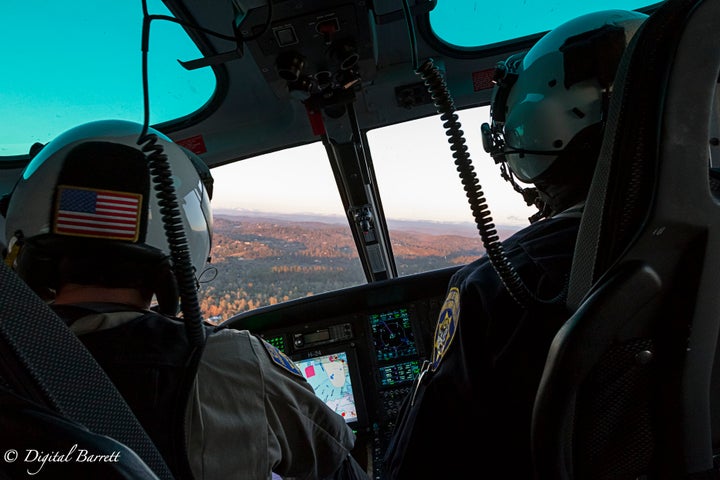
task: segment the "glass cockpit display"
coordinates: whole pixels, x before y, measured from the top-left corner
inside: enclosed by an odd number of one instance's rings
[[[417,355],[418,352],[408,310],[405,307],[391,311],[371,314],[369,318],[373,338],[373,342],[377,361],[382,361]]]
[[[344,418],[347,423],[357,421],[358,415],[353,390],[347,352],[338,352],[295,361],[303,375],[314,389],[316,395],[320,398],[333,410]]]

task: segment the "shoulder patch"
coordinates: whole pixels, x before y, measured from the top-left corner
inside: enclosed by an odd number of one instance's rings
[[[304,378],[300,370],[294,362],[285,354],[276,347],[264,340],[260,338],[262,344],[274,364],[285,370],[302,378]]]
[[[460,295],[458,287],[452,287],[448,293],[440,312],[436,326],[433,345],[433,350],[430,367],[432,371],[436,370],[447,352],[454,338],[459,321],[459,297]]]

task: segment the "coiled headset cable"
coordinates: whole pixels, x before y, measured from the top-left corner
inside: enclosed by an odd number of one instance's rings
[[[149,123],[149,101],[148,72],[149,30],[152,17],[148,14],[146,1],[143,1],[142,52],[142,73],[144,114],[143,129],[137,141],[146,156],[151,177],[159,204],[161,216],[171,256],[173,271],[176,279],[180,297],[180,305],[189,342],[196,347],[203,348],[205,341],[205,331],[202,320],[202,316],[197,295],[197,283],[191,259],[187,238],[184,231],[182,218],[167,156],[164,152],[162,145],[157,142],[157,135],[148,133]]]
[[[437,111],[441,116],[453,157],[480,236],[490,262],[506,289],[515,302],[523,308],[528,309],[538,303],[544,303],[530,292],[507,257],[502,243],[499,238],[481,186],[478,180],[466,145],[466,141],[455,108],[454,103],[441,72],[434,64],[433,59],[428,59],[418,66],[418,58],[415,31],[411,12],[407,0],[403,0],[404,15],[407,22],[411,45],[411,51],[413,67],[416,73],[421,76],[432,98]]]

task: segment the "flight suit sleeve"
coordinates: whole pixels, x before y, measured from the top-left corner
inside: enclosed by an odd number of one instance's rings
[[[285,480],[319,478],[330,476],[344,464],[354,444],[354,434],[341,417],[316,397],[312,389],[291,360],[262,340],[245,331],[225,329],[209,336],[198,371],[195,387],[188,410],[188,451],[195,478],[270,478],[271,471],[281,475]]]
[[[342,417],[330,409],[319,399],[294,362],[273,346],[256,337],[252,337],[252,345],[256,352],[265,383],[265,409],[271,438],[276,441],[274,448],[278,448],[280,461],[273,470],[285,479],[325,478],[340,470],[354,471],[348,463],[353,461],[349,451],[354,447],[355,436]],[[341,476],[331,478],[368,478],[365,476]]]

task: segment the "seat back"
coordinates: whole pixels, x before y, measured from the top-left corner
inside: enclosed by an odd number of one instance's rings
[[[675,478],[716,478],[713,462],[713,433],[711,429],[711,380],[720,323],[720,206],[709,182],[710,151],[716,148],[717,84],[720,66],[720,3],[716,0],[667,0],[645,22],[626,52],[616,78],[602,150],[580,228],[571,274],[568,303],[572,315],[556,336],[547,359],[533,412],[532,449],[538,479]]]
[[[149,474],[166,480],[173,477],[159,452],[135,417],[127,404],[95,359],[65,324],[4,262],[0,262],[0,376],[5,392],[9,390],[30,402],[22,412],[22,417],[38,428],[68,436],[68,442],[76,435],[90,442],[97,440],[99,448],[118,442],[128,451],[134,451],[151,470]],[[17,417],[20,406],[16,402],[11,409],[3,402],[0,416],[5,424],[14,428],[19,426]],[[17,434],[16,442],[23,442],[22,427],[14,430]],[[87,434],[75,430],[78,425],[88,429]],[[40,414],[38,409],[43,407],[49,409],[49,414]],[[33,431],[29,426],[26,435],[32,435]],[[34,448],[31,440],[28,448]],[[4,439],[10,438],[3,432]]]
[[[0,450],[4,455],[4,460],[0,466],[0,478],[86,478],[100,478],[104,480],[159,480],[153,471],[128,447],[109,437],[93,433],[83,426],[4,388],[0,388],[0,429],[3,433],[0,439]]]

